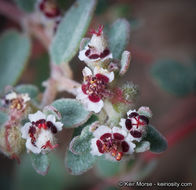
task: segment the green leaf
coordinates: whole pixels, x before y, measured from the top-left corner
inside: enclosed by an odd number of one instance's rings
[[[78,155],[74,154],[70,151],[68,149],[65,159],[65,165],[69,172],[70,173],[73,175],[79,175],[85,172],[91,168],[92,168],[96,160],[96,157],[94,156],[88,151]]]
[[[15,87],[16,92],[21,93],[27,93],[31,99],[33,99],[37,97],[39,92],[38,88],[36,86],[29,84],[22,84]]]
[[[34,11],[37,0],[15,0],[15,1],[19,8],[28,13],[30,13]]]
[[[89,118],[91,114],[91,113],[88,112],[80,102],[74,99],[58,99],[52,103],[52,106],[57,109],[58,113],[59,111],[62,117],[62,122],[66,128],[75,127],[79,126],[85,123]]]
[[[51,161],[50,169],[47,175],[45,176],[41,176],[34,171],[31,164],[31,160],[29,159],[29,155],[25,155],[22,159],[20,165],[16,164],[15,175],[15,179],[12,183],[13,188],[11,189],[18,190],[55,190],[53,189],[59,190],[63,190],[66,183],[67,183],[66,172],[65,168],[61,166],[63,166],[63,162],[60,157],[57,156],[59,155],[50,154],[49,157]]]
[[[96,4],[96,0],[77,0],[67,12],[63,18],[59,26],[56,34],[52,42],[50,50],[51,56],[53,63],[60,64],[63,62],[68,62],[74,57],[78,50],[80,42],[82,38],[85,34],[89,25]]]
[[[49,159],[47,154],[35,154],[31,153],[31,156],[32,164],[37,173],[44,176],[48,173],[49,167]]]
[[[85,125],[87,126],[82,129],[84,130],[82,130],[80,135],[73,138],[70,144],[70,147],[69,148],[72,153],[76,154],[80,154],[91,150],[90,148],[91,144],[91,140],[93,137],[93,135],[91,131],[90,133],[90,128],[92,124],[88,125]]]
[[[148,127],[147,125],[147,134],[145,138],[143,139],[150,142],[150,151],[157,153],[159,153],[165,151],[167,148],[167,142],[165,138],[161,135],[159,131],[158,131],[153,127],[149,125]]]
[[[7,31],[0,39],[0,69],[1,67],[0,76],[0,91],[4,89],[5,86],[9,85],[13,85],[16,83],[23,71],[28,59],[30,55],[30,48],[31,46],[29,38],[27,36],[19,34],[17,31]]]
[[[181,64],[176,61],[172,60],[161,60],[154,64],[151,71],[152,76],[156,79],[157,83],[165,90],[177,96],[184,96],[192,92],[194,84],[194,78],[190,68],[188,66]]]
[[[8,120],[8,114],[0,110],[0,128],[1,126],[2,125]]]
[[[121,57],[121,55],[124,50],[126,46],[129,41],[130,31],[130,27],[129,22],[125,19],[117,19],[112,25],[110,30],[108,34],[109,40],[109,47],[112,53],[114,59],[120,59]]]
[[[125,74],[128,70],[130,63],[131,59],[131,55],[129,51],[125,51],[122,53],[121,60],[120,65],[121,63],[120,73],[119,73],[121,76]]]
[[[96,169],[99,175],[103,177],[111,177],[116,175],[120,173],[121,167],[120,167],[122,163],[120,162],[114,162],[107,160],[102,157],[101,157],[97,160],[96,165]]]

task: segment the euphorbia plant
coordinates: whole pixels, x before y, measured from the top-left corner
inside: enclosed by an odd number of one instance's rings
[[[143,106],[138,109],[135,109],[134,101],[138,92],[137,86],[128,80],[125,84],[120,84],[119,80],[124,76],[128,69],[131,60],[131,56],[130,52],[125,50],[130,34],[130,24],[124,19],[119,19],[113,23],[108,31],[104,31],[104,27],[101,24],[98,29],[90,30],[91,38],[83,38],[88,28],[96,4],[96,0],[81,0],[76,2],[67,12],[63,13],[60,6],[59,8],[54,0],[46,0],[32,1],[28,6],[24,0],[17,0],[18,5],[23,9],[28,12],[23,22],[24,34],[20,34],[16,31],[8,32],[1,37],[0,42],[0,62],[1,68],[5,71],[0,77],[0,86],[2,91],[1,104],[1,118],[0,141],[1,151],[10,158],[17,158],[18,161],[22,153],[31,155],[33,165],[37,172],[46,176],[49,167],[48,154],[58,148],[58,141],[56,134],[67,128],[75,128],[73,137],[66,151],[65,160],[65,167],[68,168],[70,173],[74,175],[79,175],[91,168],[100,159],[104,159],[122,164],[126,164],[131,159],[135,159],[135,155],[140,152],[151,151],[160,153],[167,148],[167,143],[160,133],[149,124],[152,113],[149,107]],[[31,43],[29,34],[32,34],[39,38],[41,33],[41,40],[49,52],[51,74],[49,79],[44,82],[45,89],[44,93],[40,93],[36,86],[30,85],[21,85],[13,87],[5,87],[8,85],[14,85],[25,65],[29,56]],[[76,54],[83,65],[85,63],[84,69],[81,71],[83,75],[83,80],[81,84],[72,79],[72,72],[68,64]],[[76,97],[71,99],[63,97],[57,99],[57,93],[63,91],[67,91]],[[10,47],[14,50],[11,58],[7,52]],[[9,72],[13,72],[12,76],[8,77]],[[14,60],[12,57],[18,57]]]

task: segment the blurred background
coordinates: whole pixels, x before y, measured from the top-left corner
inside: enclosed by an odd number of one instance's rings
[[[169,148],[158,157],[151,154],[140,155],[141,159],[146,159],[147,164],[142,166],[140,178],[134,177],[140,181],[153,182],[189,182],[194,185],[191,187],[184,187],[181,189],[196,189],[196,130],[196,99],[195,94],[196,80],[191,87],[187,88],[187,84],[196,74],[195,60],[196,46],[196,12],[195,10],[196,4],[195,0],[133,0],[99,0],[93,19],[89,28],[96,28],[100,24],[104,24],[106,28],[110,24],[120,17],[124,17],[131,23],[131,33],[130,40],[127,50],[131,51],[132,55],[132,60],[130,68],[126,75],[121,82],[130,81],[139,86],[140,94],[136,102],[136,108],[141,105],[148,106],[153,110],[153,118],[151,122],[168,140]],[[90,189],[94,190],[103,189],[118,189],[118,181],[122,176],[117,172],[115,176],[107,175],[103,175],[99,172],[97,167],[80,176],[70,176],[63,167],[63,160],[65,149],[70,139],[72,129],[68,129],[59,135],[60,141],[60,148],[58,153],[59,157],[52,155],[52,165],[48,176],[44,177],[37,175],[26,158],[18,166],[16,161],[10,160],[1,154],[0,157],[0,190],[17,189],[60,189]],[[40,83],[49,77],[49,59],[47,53],[40,43],[34,39],[33,47],[30,62],[25,70],[21,79],[20,83],[32,83],[38,85],[41,90],[44,90]],[[70,64],[74,72],[74,79],[80,82],[82,79],[81,70],[84,66],[76,56]],[[15,22],[0,14],[0,32],[2,33],[6,30],[12,28],[21,28]],[[66,11],[73,2],[69,0],[59,1]],[[58,97],[73,97],[69,94],[63,93]],[[135,186],[128,189],[138,189]],[[129,181],[129,172],[126,177]],[[180,69],[176,69],[179,65]]]

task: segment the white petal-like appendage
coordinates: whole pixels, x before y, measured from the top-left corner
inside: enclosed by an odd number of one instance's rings
[[[112,129],[106,126],[102,125],[98,127],[93,133],[93,134],[96,138],[100,138],[103,134],[108,133],[112,133]]]
[[[127,141],[135,141],[140,142],[142,139],[142,137],[138,138],[133,137],[129,132],[126,138],[129,140]]]
[[[17,94],[14,92],[12,92],[8,94],[5,96],[5,99],[9,100],[16,99],[17,98]]]
[[[28,131],[29,133],[29,129],[32,124],[29,122],[27,123],[20,129],[22,134],[22,138],[27,139],[29,136]]]
[[[88,111],[92,111],[96,113],[99,113],[103,107],[104,105],[103,101],[101,99],[100,101],[95,103],[91,101],[87,98],[85,102],[84,103],[86,107],[86,108]]]
[[[46,118],[45,114],[40,111],[37,111],[37,112],[33,114],[29,114],[29,116],[28,116],[30,121],[33,122],[35,122],[42,119],[46,119]]]
[[[49,121],[51,121],[54,125],[56,121],[56,120],[55,116],[51,114],[52,115],[48,115],[46,120]]]
[[[133,154],[134,150],[136,146],[133,142],[130,141],[130,137],[126,137],[128,138],[125,138],[125,141],[128,143],[129,147],[129,151],[125,154]]]
[[[27,150],[28,150],[34,153],[35,154],[39,154],[41,151],[42,150],[34,146],[31,142],[31,138],[28,138],[26,142],[26,146]]]
[[[29,95],[27,94],[22,94],[22,96],[24,103],[28,102],[30,99]]]
[[[97,138],[93,138],[91,141],[91,154],[96,156],[100,156],[104,154],[100,153],[96,144],[96,142],[98,139]]]
[[[127,135],[127,131],[121,128],[117,127],[113,127],[112,130],[113,133],[118,133],[124,136],[125,138]]]
[[[93,75],[92,74],[92,71],[87,67],[85,67],[82,72],[84,77],[89,76]]]
[[[134,110],[130,110],[127,112],[127,116],[128,116],[133,112],[137,112],[135,109]]]
[[[59,122],[55,122],[55,125],[58,131],[61,131],[63,126],[63,123]]]
[[[122,117],[119,123],[119,124],[122,128],[123,130],[127,130],[126,125],[125,126],[126,119],[123,118]]]

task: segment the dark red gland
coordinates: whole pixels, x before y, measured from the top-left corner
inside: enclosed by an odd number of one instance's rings
[[[98,59],[100,57],[99,54],[93,54],[89,56],[89,59]]]
[[[130,130],[131,130],[132,126],[132,123],[130,119],[126,119],[125,124],[127,129]]]
[[[108,139],[112,137],[112,134],[110,133],[107,133],[103,134],[100,138],[101,140],[105,142],[109,140]]]
[[[91,51],[89,48],[85,53],[86,56],[89,56]]]
[[[140,115],[140,119],[144,121],[147,125],[149,124],[149,120],[146,116],[142,115]]]
[[[123,153],[124,152],[128,152],[129,148],[129,146],[127,142],[126,141],[122,141],[121,145]]]
[[[137,112],[131,112],[133,113],[129,114],[129,118],[135,117],[139,115]]]
[[[35,134],[36,130],[36,128],[32,126],[31,126],[29,130],[30,135],[31,134]]]
[[[113,136],[115,140],[124,140],[124,136],[122,134],[118,133],[114,133]]]
[[[109,49],[105,49],[100,55],[100,58],[104,58],[110,54],[110,53]]]
[[[98,73],[97,75],[96,73],[96,78],[99,80],[104,81],[102,82],[108,83],[109,82],[109,78],[104,75]]]
[[[140,138],[142,135],[142,133],[138,131],[134,130],[129,133],[135,138]]]
[[[104,153],[103,146],[102,142],[99,140],[98,141],[97,139],[96,144],[100,153]]]
[[[95,103],[100,101],[101,100],[99,96],[94,93],[88,96],[89,100]]]
[[[56,132],[57,134],[57,130],[56,125],[55,127],[51,121],[47,121],[47,127],[50,128],[51,132],[55,134]]]

